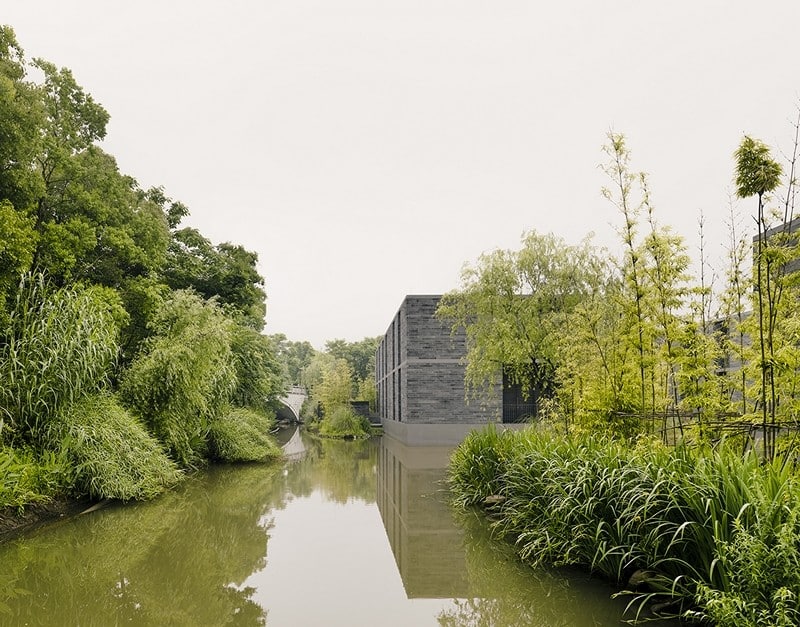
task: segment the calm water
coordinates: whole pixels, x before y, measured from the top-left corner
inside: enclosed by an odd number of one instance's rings
[[[316,441],[304,437],[296,460],[273,466],[215,467],[152,503],[114,506],[39,529],[0,546],[0,625],[215,625],[332,626],[588,626],[621,624],[622,604],[610,599],[611,588],[580,575],[540,574],[518,563],[504,543],[490,540],[480,519],[451,511],[441,483],[448,450],[407,448],[388,438],[362,442]]]

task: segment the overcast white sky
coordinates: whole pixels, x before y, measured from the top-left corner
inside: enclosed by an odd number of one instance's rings
[[[648,172],[659,219],[683,235],[696,258],[698,211],[705,212],[712,255],[722,256],[735,149],[744,132],[788,151],[800,92],[800,3],[796,0],[599,0],[542,2],[509,0],[283,0],[213,2],[193,0],[3,0],[0,22],[12,25],[28,57],[42,57],[72,70],[78,81],[112,114],[105,147],[142,186],[163,185],[168,195],[190,206],[189,221],[215,243],[230,240],[258,253],[268,295],[267,330],[322,347],[329,338],[354,340],[383,333],[405,294],[440,293],[458,287],[461,265],[494,248],[518,248],[523,231],[555,232],[571,243],[594,231],[598,243],[617,248],[614,230],[621,220],[602,196],[601,148],[609,128],[626,134],[635,167]]]

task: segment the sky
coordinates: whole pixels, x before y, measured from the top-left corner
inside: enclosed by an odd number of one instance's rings
[[[3,0],[0,22],[12,26],[28,58],[41,57],[72,70],[76,79],[112,116],[103,146],[142,187],[163,186],[167,195],[188,205],[191,214],[184,222],[216,243],[231,241],[257,253],[268,299],[266,331],[321,347],[332,338],[355,340],[383,334],[406,294],[436,294],[459,288],[462,268],[493,249],[518,249],[524,231],[551,232],[574,244],[592,232],[596,243],[618,253],[621,215],[600,193],[609,182],[600,165],[607,161],[602,149],[610,131],[625,134],[635,170],[647,171],[658,221],[684,236],[691,257],[699,260],[698,219],[704,213],[705,247],[718,275],[722,276],[733,187],[733,153],[745,133],[772,145],[778,158],[791,151],[800,96],[800,3],[795,0],[562,0],[558,2],[451,0],[137,0]],[[752,230],[751,203],[734,200],[733,207],[745,227]]]

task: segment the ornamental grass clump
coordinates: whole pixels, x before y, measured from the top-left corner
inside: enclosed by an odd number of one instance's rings
[[[82,399],[52,421],[44,435],[50,448],[61,451],[68,459],[74,474],[73,486],[77,494],[85,494],[97,499],[142,500],[153,498],[181,480],[182,474],[158,441],[110,394],[99,394]]]
[[[48,285],[41,274],[23,277],[0,350],[0,441],[10,442],[35,443],[41,431],[52,418],[71,404],[106,386],[109,373],[118,353],[117,337],[120,323],[125,313],[115,292],[107,288],[74,286],[55,290]]]
[[[263,461],[280,458],[283,453],[270,435],[270,431],[274,424],[274,419],[260,412],[244,408],[231,408],[210,422],[209,432],[209,448],[212,459],[225,462]]]
[[[800,492],[795,468],[779,461],[764,463],[753,453],[743,456],[722,443],[716,450],[691,450],[684,447],[670,448],[644,440],[633,446],[629,442],[590,436],[564,438],[532,429],[500,436],[491,429],[468,437],[452,456],[448,481],[458,504],[490,503],[496,531],[512,539],[521,558],[534,565],[578,565],[635,590],[630,605],[639,617],[645,605],[658,601],[667,604],[674,615],[713,621],[721,625],[797,624],[800,587]],[[490,501],[485,498],[491,491],[501,498]]]
[[[515,440],[512,433],[508,431],[499,432],[491,426],[485,430],[470,432],[462,443],[452,454],[449,463],[448,475],[451,491],[460,506],[469,506],[481,503],[488,497],[502,494],[506,469],[506,460],[509,455]]]

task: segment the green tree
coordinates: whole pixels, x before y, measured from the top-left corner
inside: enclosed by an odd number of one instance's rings
[[[234,405],[264,412],[270,411],[272,403],[285,392],[286,384],[283,371],[275,353],[274,347],[270,338],[251,328],[236,324],[232,332],[231,346],[236,374],[236,386],[230,399]]]
[[[105,137],[109,113],[79,86],[70,70],[63,68],[59,69],[52,63],[36,58],[32,64],[44,74],[44,84],[38,89],[45,114],[40,147],[35,159],[36,170],[43,184],[43,192],[38,199],[35,212],[36,228],[40,235],[33,265],[46,269],[55,277],[68,276],[77,259],[94,245],[95,232],[89,222],[69,209],[70,200],[68,192],[80,168],[74,158]]]
[[[277,357],[285,370],[287,379],[290,384],[299,385],[302,383],[302,374],[304,370],[310,363],[317,352],[309,341],[291,341],[283,334],[275,334],[270,336],[275,348]]]
[[[35,84],[27,80],[27,62],[11,27],[0,25],[0,200],[7,200],[19,211],[24,213],[31,210],[42,193],[42,182],[33,170],[32,165],[41,148],[45,116],[40,90]]]
[[[320,382],[314,389],[314,395],[321,403],[326,415],[331,414],[336,408],[347,406],[353,395],[352,378],[352,371],[346,360],[336,358],[328,362],[323,370]]]
[[[164,272],[164,280],[173,289],[192,288],[207,298],[216,296],[221,304],[238,314],[244,323],[259,331],[264,328],[265,304],[264,280],[257,270],[257,255],[238,245],[225,243],[215,246],[195,229],[185,228],[174,232],[169,246],[167,262]]]
[[[556,370],[560,362],[559,339],[570,311],[581,302],[590,287],[600,280],[598,261],[588,241],[570,247],[557,237],[529,232],[523,239],[523,246],[518,252],[499,250],[480,256],[476,266],[467,266],[462,273],[462,288],[444,295],[436,315],[450,323],[454,332],[465,328],[468,348],[466,372],[467,387],[475,393],[490,390],[504,372],[524,389],[536,388],[552,394]]]
[[[723,364],[726,368],[725,383],[725,404],[732,409],[740,406],[740,412],[743,416],[748,413],[747,375],[745,365],[748,343],[744,322],[749,313],[748,308],[748,301],[751,282],[746,271],[745,264],[751,257],[751,248],[747,238],[743,236],[731,203],[728,223],[727,264],[725,275],[725,286],[722,292],[720,302],[721,328],[721,349]]]
[[[349,365],[353,373],[353,383],[357,386],[359,381],[374,376],[375,366],[375,353],[381,337],[366,337],[358,342],[348,342],[343,339],[328,340],[325,345],[325,351],[337,358],[344,359]]]
[[[648,348],[652,346],[653,330],[648,323],[644,263],[641,249],[637,242],[638,235],[637,230],[644,203],[643,199],[636,201],[634,186],[637,182],[641,185],[646,179],[642,173],[633,173],[630,168],[630,153],[627,149],[623,135],[610,132],[608,136],[608,142],[603,149],[610,161],[604,166],[604,170],[613,183],[614,188],[603,188],[602,192],[605,198],[614,204],[623,216],[624,223],[620,233],[625,249],[622,265],[622,278],[620,294],[623,298],[622,302],[630,304],[624,309],[624,316],[630,320],[629,328],[633,331],[633,341],[638,356],[639,390],[638,411],[644,414],[647,406]]]
[[[756,319],[758,328],[759,364],[761,379],[760,393],[765,457],[771,454],[767,427],[768,417],[774,425],[777,406],[775,378],[775,325],[780,295],[780,283],[774,272],[781,267],[779,246],[768,240],[768,217],[765,208],[766,197],[777,188],[781,180],[782,166],[771,157],[769,146],[746,135],[733,155],[736,161],[736,193],[741,198],[757,196],[757,238],[755,256]]]
[[[13,294],[22,274],[28,270],[32,261],[36,240],[36,233],[33,227],[33,219],[14,209],[9,200],[0,200],[0,231],[3,235],[0,241],[0,328],[5,324],[6,316],[6,298]]]

